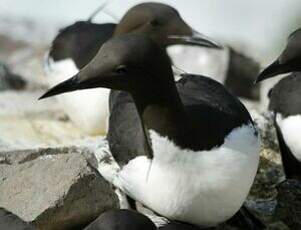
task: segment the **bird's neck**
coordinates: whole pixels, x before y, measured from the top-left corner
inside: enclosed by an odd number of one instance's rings
[[[139,113],[141,121],[145,131],[153,130],[161,136],[166,137],[173,142],[179,146],[185,148],[189,148],[189,146],[185,146],[190,143],[187,140],[193,132],[193,128],[188,117],[180,98],[178,93],[174,82],[172,82],[172,85],[157,91],[158,92],[152,94],[145,92],[137,93],[133,93],[132,95]],[[145,133],[148,135],[148,132]]]

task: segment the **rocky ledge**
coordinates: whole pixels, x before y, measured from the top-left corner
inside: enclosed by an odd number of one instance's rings
[[[63,147],[61,148],[48,148],[28,150],[10,151],[0,153],[0,189],[1,193],[0,202],[0,206],[8,210],[17,215],[25,221],[32,223],[40,229],[73,229],[83,227],[99,216],[104,211],[119,207],[119,202],[114,190],[89,163],[90,152],[86,149],[78,147]]]

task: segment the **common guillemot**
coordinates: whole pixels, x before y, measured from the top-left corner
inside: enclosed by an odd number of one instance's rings
[[[111,23],[107,24],[97,24],[90,22],[80,21],[62,30],[54,40],[47,59],[46,65],[46,72],[49,75],[48,80],[52,86],[67,79],[77,73],[77,71],[89,63],[104,42],[111,37],[127,33],[141,33],[146,34],[151,37],[163,46],[178,44],[195,45],[209,47],[217,47],[216,43],[192,29],[181,17],[175,9],[167,5],[159,3],[143,3],[133,7],[126,13],[117,26]],[[65,111],[74,123],[79,127],[88,133],[93,134],[106,133],[106,126],[108,114],[108,107],[109,89],[92,89],[85,93],[77,92],[59,97]]]
[[[121,209],[119,210],[111,210],[104,213],[100,215],[97,219],[87,226],[84,230],[155,230],[157,229],[153,222],[147,217],[144,215],[140,213],[130,210]]]
[[[69,78],[78,72],[78,70],[82,68],[94,57],[103,43],[109,39],[112,35],[117,24],[111,23],[97,24],[92,22],[91,17],[86,21],[79,21],[61,30],[55,38],[47,55],[45,63],[45,71],[47,75],[47,79],[50,87]],[[109,91],[108,89],[93,89],[88,91],[84,94],[76,92],[69,95],[64,95],[58,99],[64,110],[70,118],[80,129],[89,134],[105,134],[106,130],[106,122],[108,114],[107,110]]]
[[[285,174],[288,179],[301,179],[301,144],[299,131],[301,130],[301,102],[300,100],[301,90],[301,28],[290,35],[288,41],[287,46],[279,57],[259,75],[257,82],[285,73],[296,72],[281,79],[271,90],[269,94],[270,99],[269,106],[269,110],[273,112],[275,125],[280,149]]]
[[[151,209],[157,213],[170,219],[181,221],[200,226],[214,226],[232,217],[242,205],[252,185],[258,166],[260,141],[252,120],[246,108],[220,84],[213,80],[205,77],[189,75],[182,79],[182,87],[186,88],[181,99],[174,81],[170,60],[165,51],[149,38],[141,35],[125,35],[110,40],[104,44],[94,59],[76,75],[70,79],[52,88],[40,98],[44,98],[75,90],[99,87],[128,91],[132,96],[138,111],[143,129],[143,138],[144,148],[118,170],[112,170],[108,162],[102,162],[98,169],[105,178],[128,195]],[[184,98],[189,102],[185,103]]]

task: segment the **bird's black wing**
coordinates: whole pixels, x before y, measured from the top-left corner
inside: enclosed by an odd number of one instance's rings
[[[186,74],[177,82],[177,86],[180,97],[190,118],[199,131],[197,135],[200,139],[198,148],[201,150],[209,150],[214,147],[219,146],[223,143],[226,136],[234,129],[243,125],[252,123],[251,115],[239,100],[225,89],[225,87],[216,81],[207,77],[196,75],[190,75]]]
[[[116,91],[112,90],[110,94],[109,103],[110,108],[109,123],[107,137],[109,144],[110,149],[113,156],[120,166],[127,164],[132,158],[142,155],[148,155],[145,136],[137,110],[132,98],[130,94],[126,92],[122,91]]]
[[[301,90],[301,73],[294,73],[280,80],[272,89],[269,95],[270,99],[269,106],[269,110],[280,114],[285,117],[293,115],[301,114],[301,104],[300,100]]]
[[[181,99],[191,119],[199,126],[198,130],[205,131],[200,133],[199,149],[210,149],[223,143],[225,135],[231,132],[231,130],[242,125],[253,122],[248,112],[239,100],[233,96],[220,84],[209,78],[198,75],[183,75],[181,80],[176,83]],[[132,98],[130,94],[120,91],[111,91],[109,103],[110,108],[109,127],[107,136],[111,151],[115,159],[120,165],[124,165],[130,160],[140,155],[148,155],[148,151],[146,145],[147,141],[144,134],[139,116]],[[202,138],[203,134],[207,137]]]

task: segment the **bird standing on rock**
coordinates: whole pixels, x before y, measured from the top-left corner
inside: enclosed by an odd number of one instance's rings
[[[199,226],[214,226],[230,218],[239,210],[248,194],[258,168],[260,142],[252,120],[248,112],[238,99],[231,95],[222,85],[211,79],[200,76],[188,76],[186,81],[187,95],[194,99],[189,103],[182,102],[175,84],[170,60],[165,51],[152,40],[145,36],[132,34],[117,37],[106,42],[91,62],[72,78],[54,87],[40,98],[44,98],[75,90],[102,87],[130,92],[135,103],[143,129],[144,143],[143,155],[134,158],[118,170],[112,170],[110,163],[105,161],[100,164],[99,170],[105,178],[128,195],[157,213],[170,219],[185,222]],[[194,88],[195,81],[204,88]],[[201,92],[196,94],[197,89]]]
[[[167,5],[159,3],[143,3],[133,7],[126,13],[117,26],[111,23],[101,24],[96,24],[89,21],[88,22],[80,21],[62,30],[53,41],[45,66],[50,87],[69,78],[90,62],[104,42],[108,40],[110,37],[128,33],[141,34],[145,34],[149,36],[160,44],[167,46],[177,44],[195,45],[209,47],[217,47],[217,45],[205,36],[198,33],[189,26],[175,9]],[[90,134],[105,134],[107,130],[109,89],[92,89],[84,93],[80,92],[74,92],[70,94],[61,96],[59,100],[63,106],[63,108],[73,122],[82,130]]]
[[[288,179],[301,179],[301,143],[300,139],[301,121],[301,101],[300,99],[301,91],[301,30],[300,28],[290,35],[286,47],[280,56],[258,76],[257,82],[262,81],[275,76],[291,72],[296,72],[281,79],[271,90],[269,94],[270,99],[269,110],[273,112],[274,118],[274,123],[276,128],[282,160],[285,174]]]

